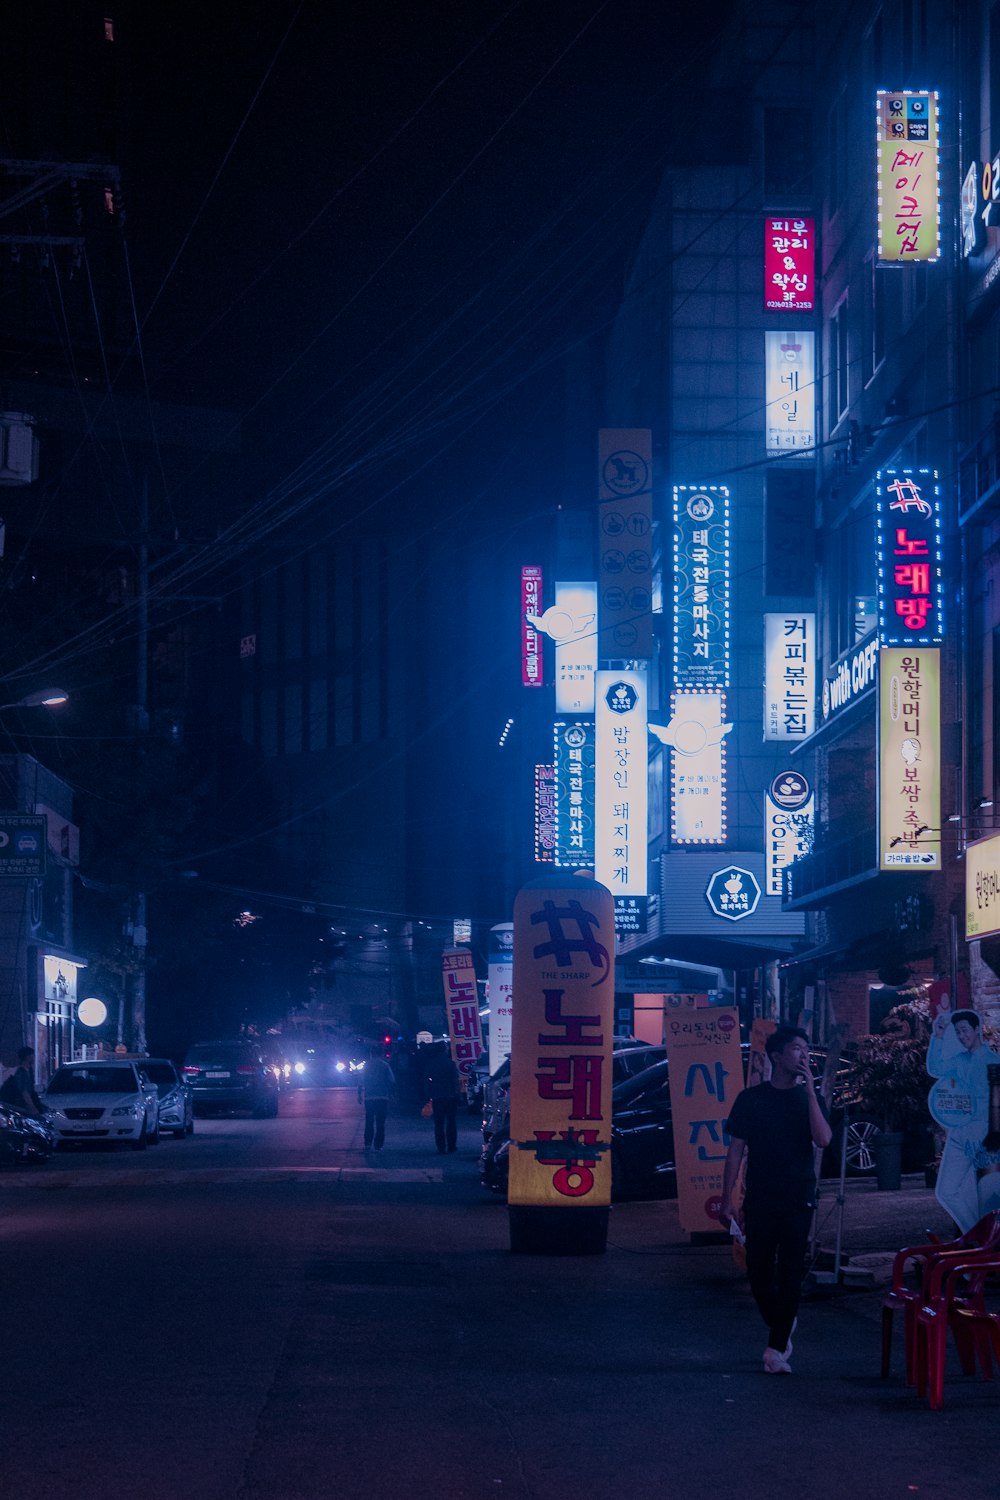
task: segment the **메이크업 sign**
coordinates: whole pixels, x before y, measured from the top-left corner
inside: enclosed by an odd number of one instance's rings
[[[0,813],[0,878],[42,878],[46,869],[47,819],[44,814]]]

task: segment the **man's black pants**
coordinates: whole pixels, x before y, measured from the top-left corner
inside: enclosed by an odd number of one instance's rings
[[[747,1273],[752,1294],[769,1330],[768,1346],[781,1352],[787,1347],[799,1305],[813,1209],[807,1206],[788,1207],[768,1202],[754,1203],[748,1200],[744,1207]]]
[[[375,1149],[381,1149],[383,1145],[388,1101],[374,1099],[365,1101],[365,1115],[364,1146],[366,1150],[374,1144]]]
[[[440,1153],[455,1151],[457,1146],[457,1100],[453,1098],[434,1098],[432,1102],[435,1138],[437,1149]]]

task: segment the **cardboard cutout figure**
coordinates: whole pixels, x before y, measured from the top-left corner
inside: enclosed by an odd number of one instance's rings
[[[940,1010],[935,1018],[927,1056],[927,1072],[938,1080],[931,1089],[928,1102],[931,1115],[947,1132],[936,1183],[936,1197],[963,1233],[970,1229],[988,1209],[980,1206],[976,1164],[988,1129],[990,1088],[987,1068],[1000,1059],[984,1042],[979,1014],[970,1008],[953,1011]],[[987,1191],[991,1183],[984,1177]]]

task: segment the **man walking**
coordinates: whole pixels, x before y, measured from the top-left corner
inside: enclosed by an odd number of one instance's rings
[[[364,1101],[365,1108],[364,1149],[368,1151],[373,1145],[376,1151],[383,1149],[386,1117],[390,1097],[395,1087],[394,1075],[378,1046],[371,1046],[369,1057],[365,1064],[358,1090],[359,1101]]]
[[[726,1127],[730,1140],[724,1170],[720,1220],[727,1227],[733,1216],[733,1197],[743,1157],[747,1153],[746,1194],[743,1210],[747,1271],[751,1291],[768,1328],[768,1343],[762,1360],[768,1374],[790,1374],[791,1338],[797,1315],[816,1190],[813,1149],[827,1147],[832,1135],[823,1102],[817,1095],[810,1066],[808,1035],[799,1029],[781,1025],[764,1044],[772,1066],[771,1080],[743,1090],[734,1101]]]
[[[461,1091],[460,1074],[446,1043],[440,1043],[430,1059],[427,1074],[427,1094],[431,1102],[437,1151],[441,1154],[454,1152],[457,1148],[457,1109]]]

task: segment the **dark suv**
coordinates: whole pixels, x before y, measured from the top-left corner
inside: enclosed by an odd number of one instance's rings
[[[189,1049],[182,1072],[185,1082],[192,1087],[194,1113],[200,1115],[213,1111],[248,1110],[257,1118],[272,1118],[278,1115],[279,1083],[277,1070],[259,1046],[252,1041],[239,1040],[198,1043]]]

